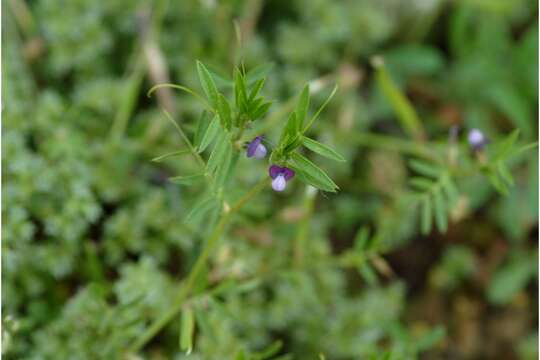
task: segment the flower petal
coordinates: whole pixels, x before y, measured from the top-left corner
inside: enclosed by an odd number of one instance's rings
[[[284,173],[280,173],[272,182],[272,188],[276,191],[280,192],[284,190],[286,187],[287,182],[283,174]]]
[[[295,176],[295,174],[294,170],[290,169],[286,167],[282,168],[282,173],[284,174],[285,178],[287,181],[291,179]]]
[[[267,153],[267,149],[266,148],[263,144],[259,144],[255,150],[252,156],[258,159],[261,159],[265,157]]]
[[[257,136],[256,138],[249,143],[247,150],[247,157],[253,157],[259,145],[261,144],[262,138],[261,136]]]
[[[279,166],[275,165],[271,165],[269,169],[269,176],[273,179],[275,179],[282,171],[284,169]]]

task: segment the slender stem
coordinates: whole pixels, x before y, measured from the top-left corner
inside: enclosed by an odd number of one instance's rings
[[[126,84],[126,93],[114,119],[113,124],[110,130],[110,138],[113,142],[119,140],[124,134],[130,119],[136,106],[137,96],[141,87],[145,72],[141,58],[140,57],[135,60],[136,62],[134,69],[130,76],[125,80]]]
[[[35,33],[36,23],[34,18],[28,6],[24,0],[10,0],[9,3],[12,12],[16,21],[23,33],[25,37],[29,38]]]
[[[206,168],[206,163],[199,153],[195,148],[181,127],[172,117],[166,110],[162,109],[163,112],[167,118],[175,128],[184,142],[191,152],[195,158],[198,163],[204,168]]]
[[[211,254],[214,247],[223,234],[228,223],[231,217],[243,207],[246,203],[260,192],[268,183],[268,179],[264,178],[242,197],[231,207],[229,211],[225,212],[216,226],[205,245],[195,264],[188,275],[185,283],[182,287],[176,301],[175,305],[153,323],[149,327],[133,344],[128,350],[133,353],[139,351],[149,341],[180,312],[202,270],[203,270],[207,260]]]

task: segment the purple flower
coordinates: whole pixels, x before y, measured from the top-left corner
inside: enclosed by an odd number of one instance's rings
[[[282,192],[286,187],[287,182],[295,176],[295,172],[287,167],[282,167],[275,165],[271,165],[269,169],[269,176],[273,179],[272,183],[272,187],[275,191]]]
[[[253,157],[259,159],[260,159],[265,157],[267,153],[267,149],[266,148],[262,143],[262,136],[258,136],[248,144],[247,153],[247,157]]]
[[[481,151],[484,147],[489,141],[481,131],[477,129],[471,129],[468,134],[468,141],[473,150],[477,151]]]

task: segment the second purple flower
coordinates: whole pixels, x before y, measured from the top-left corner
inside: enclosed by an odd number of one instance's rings
[[[259,159],[261,159],[265,157],[267,153],[267,149],[266,148],[262,143],[263,136],[258,136],[248,144],[247,151],[247,157],[253,157]]]

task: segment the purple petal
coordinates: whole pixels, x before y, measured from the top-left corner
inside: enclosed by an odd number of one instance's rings
[[[283,168],[282,169],[282,173],[284,174],[285,178],[287,181],[291,179],[295,176],[295,172],[293,170],[286,167],[285,167]]]
[[[256,159],[261,159],[265,157],[267,153],[267,149],[262,143],[258,145],[254,153],[253,152],[253,157],[258,158]]]
[[[279,166],[275,165],[271,165],[269,169],[269,174],[272,179],[275,179],[282,171],[284,169]]]
[[[482,150],[482,149],[489,141],[481,131],[477,129],[473,129],[469,131],[468,136],[468,141],[471,147],[476,150]]]
[[[262,138],[261,136],[257,136],[256,138],[249,143],[247,150],[247,157],[253,157],[262,140]]]

